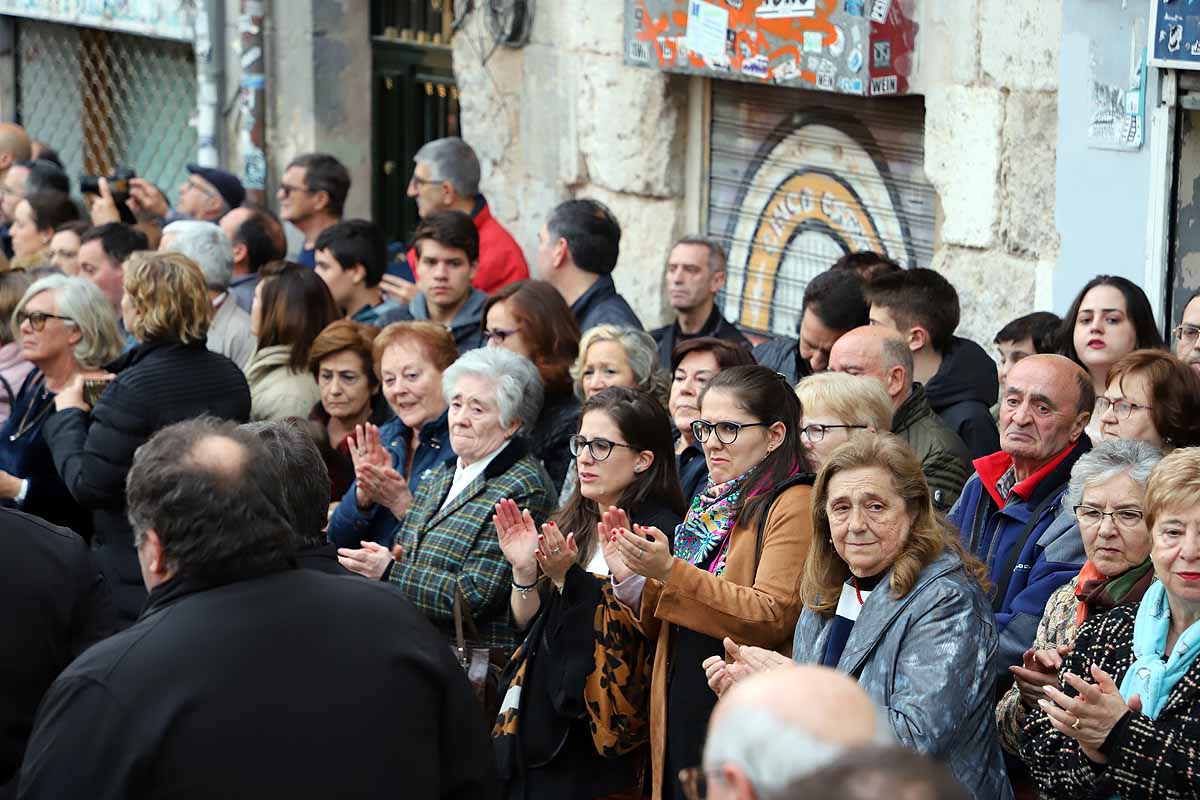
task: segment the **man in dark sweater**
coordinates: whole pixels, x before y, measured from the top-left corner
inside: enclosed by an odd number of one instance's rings
[[[621,232],[620,225],[610,210],[597,200],[584,199],[566,201],[555,208],[539,235],[539,245],[537,255],[538,277],[554,286],[564,298],[575,315],[581,334],[598,324],[609,324],[641,330],[643,326],[631,307],[617,291],[611,275],[618,260]]]
[[[670,249],[666,270],[666,287],[670,303],[677,316],[673,322],[651,332],[657,343],[659,360],[664,368],[670,368],[674,349],[681,342],[700,337],[713,337],[728,341],[748,349],[752,345],[734,324],[726,320],[716,306],[715,300],[726,279],[727,257],[723,247],[715,240],[703,236],[689,235],[678,240]]]
[[[402,594],[380,583],[295,569],[292,533],[277,490],[285,477],[254,436],[229,424],[201,418],[165,428],[138,451],[128,482],[128,508],[136,529],[139,561],[151,598],[136,625],[88,650],[56,679],[40,708],[21,771],[20,797],[113,799],[140,796],[176,799],[285,797],[294,800],[373,796],[393,784],[407,797],[491,800],[499,796],[491,742],[470,686],[443,639]],[[332,675],[369,689],[369,697],[354,699],[329,692]]]

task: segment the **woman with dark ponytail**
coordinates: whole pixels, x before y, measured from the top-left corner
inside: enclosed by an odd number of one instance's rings
[[[679,771],[700,764],[704,733],[716,698],[708,689],[702,663],[707,657],[724,654],[722,639],[751,640],[758,646],[789,654],[793,628],[801,610],[800,581],[812,533],[810,501],[812,479],[799,440],[800,403],[787,379],[769,368],[757,365],[728,368],[715,376],[700,395],[700,416],[692,424],[694,437],[704,451],[710,477],[672,536],[656,528],[630,524],[622,512],[608,512],[602,529],[604,554],[611,569],[617,595],[648,639],[657,641],[651,687],[650,731],[654,798],[684,798]]]

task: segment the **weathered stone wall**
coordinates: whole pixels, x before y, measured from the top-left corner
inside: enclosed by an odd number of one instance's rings
[[[922,15],[917,41],[920,49],[916,90],[926,96],[926,173],[940,195],[940,240],[932,267],[944,272],[959,290],[963,313],[959,333],[989,346],[996,331],[1013,317],[1052,305],[1048,289],[1060,242],[1054,216],[1058,67],[1062,8],[1058,0],[926,0],[919,4]]]
[[[463,137],[477,150],[483,168],[483,189],[495,214],[521,244],[534,270],[538,233],[550,211],[560,200],[592,197],[610,206],[622,225],[621,254],[613,280],[648,328],[664,321],[662,278],[666,252],[673,238],[683,233],[684,207],[685,79],[622,64],[622,15],[617,2],[554,1],[537,3],[531,41],[522,49],[497,48],[483,64],[492,46],[480,2],[454,40],[454,67],[460,92]]]

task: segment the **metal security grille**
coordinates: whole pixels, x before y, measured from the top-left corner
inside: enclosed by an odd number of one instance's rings
[[[56,149],[74,183],[80,174],[107,175],[116,167],[129,167],[171,194],[186,175],[185,164],[196,157],[197,134],[190,122],[196,106],[196,71],[192,45],[140,36],[22,19],[18,24],[18,118],[32,136]]]

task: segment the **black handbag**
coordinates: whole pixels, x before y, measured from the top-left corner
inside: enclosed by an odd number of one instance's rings
[[[502,698],[500,694],[500,679],[503,666],[509,659],[510,654],[503,648],[482,647],[471,643],[471,638],[477,642],[480,638],[472,616],[464,610],[465,601],[460,587],[456,585],[453,606],[455,641],[450,647],[456,659],[465,672],[483,712],[486,722],[490,726],[498,715]],[[469,640],[465,634],[471,635]]]

